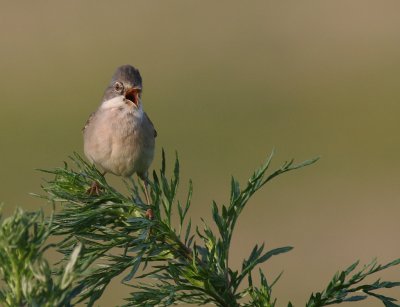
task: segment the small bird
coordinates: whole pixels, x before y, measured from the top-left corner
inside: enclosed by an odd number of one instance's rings
[[[89,161],[101,167],[104,171],[103,175],[110,173],[120,176],[129,177],[135,173],[144,181],[145,191],[148,205],[150,201],[147,188],[148,182],[147,173],[154,156],[155,140],[157,133],[151,121],[143,109],[142,98],[142,79],[138,69],[130,65],[124,65],[117,68],[110,82],[105,91],[101,104],[97,110],[91,114],[83,129],[84,152]],[[99,194],[99,184],[95,182],[88,191],[89,195]]]

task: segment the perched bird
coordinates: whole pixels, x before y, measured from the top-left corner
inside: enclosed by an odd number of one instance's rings
[[[101,167],[104,171],[103,175],[107,173],[111,173],[119,176],[128,177],[135,173],[144,181],[147,201],[149,205],[149,197],[147,189],[147,172],[154,156],[155,140],[157,133],[151,121],[143,109],[142,98],[142,80],[139,70],[130,65],[124,65],[117,68],[110,82],[105,91],[101,104],[97,110],[91,114],[83,129],[84,148],[84,152],[89,161]],[[96,181],[88,191],[91,194],[99,194],[99,187]]]

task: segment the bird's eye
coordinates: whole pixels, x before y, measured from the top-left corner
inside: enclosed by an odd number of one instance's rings
[[[118,82],[115,82],[114,86],[114,90],[119,93],[123,93],[122,92],[124,88],[123,84],[122,83],[117,81]]]

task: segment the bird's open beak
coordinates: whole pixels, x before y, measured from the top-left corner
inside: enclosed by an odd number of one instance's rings
[[[125,98],[131,101],[136,105],[134,106],[138,106],[139,102],[139,95],[141,91],[141,89],[139,88],[131,88],[127,90],[125,94]]]

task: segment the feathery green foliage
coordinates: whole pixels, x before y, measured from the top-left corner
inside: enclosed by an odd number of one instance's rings
[[[73,165],[48,171],[54,178],[43,187],[47,194],[41,197],[61,206],[48,221],[44,223],[42,214],[17,212],[11,217],[3,221],[0,231],[0,260],[5,263],[0,269],[0,275],[7,285],[0,291],[0,302],[7,302],[9,307],[24,304],[35,306],[67,306],[83,302],[92,307],[102,294],[112,279],[123,277],[122,282],[133,289],[124,306],[168,306],[181,303],[201,305],[209,303],[219,306],[275,306],[276,300],[272,295],[272,289],[280,276],[271,283],[259,268],[260,282],[253,282],[253,270],[272,257],[289,251],[293,248],[289,246],[265,250],[265,244],[256,245],[243,262],[240,270],[233,269],[230,262],[230,246],[239,217],[253,194],[274,178],[282,174],[314,163],[315,159],[296,164],[292,161],[285,163],[277,170],[267,175],[272,156],[254,173],[242,189],[236,180],[232,178],[229,205],[212,204],[212,217],[215,228],[203,221],[202,226],[194,227],[188,215],[194,185],[190,181],[186,198],[182,202],[176,198],[179,184],[179,161],[176,157],[171,177],[167,177],[165,156],[163,151],[161,171],[153,173],[150,181],[150,207],[144,200],[144,186],[133,179],[126,183],[131,195],[124,195],[111,187],[99,171],[76,155],[71,158]],[[399,264],[400,259],[383,266],[373,263],[351,276],[356,267],[357,263],[335,276],[324,291],[312,294],[306,306],[324,306],[337,303],[361,300],[370,295],[379,299],[387,306],[397,306],[394,299],[372,292],[384,288],[398,287],[400,283],[376,281],[372,284],[362,284],[367,276]],[[43,251],[50,246],[45,243],[50,234],[59,239],[55,247],[65,258],[51,269],[43,257]],[[95,180],[101,189],[100,195],[88,195],[87,190]],[[178,224],[174,225],[172,216],[178,217]],[[149,207],[154,218],[148,219]],[[38,275],[36,267],[43,268]],[[39,299],[51,303],[44,305]],[[16,235],[18,244],[13,243]]]
[[[77,260],[81,251],[82,244],[76,245],[66,263],[65,266],[61,266],[56,270],[52,271],[48,263],[43,256],[45,250],[50,246],[45,244],[51,232],[51,222],[45,223],[41,211],[33,213],[27,213],[18,208],[13,215],[1,221],[0,230],[0,276],[4,283],[0,291],[0,302],[2,306],[70,306],[71,300],[78,294],[71,284],[77,282],[85,268],[77,265]]]
[[[358,301],[363,300],[369,296],[377,298],[387,307],[394,307],[399,305],[395,304],[395,299],[383,295],[377,294],[373,291],[386,288],[391,288],[400,286],[400,282],[396,282],[382,281],[378,280],[371,284],[361,284],[366,277],[378,272],[394,266],[400,264],[400,258],[385,265],[378,265],[375,259],[370,263],[366,265],[359,271],[351,276],[350,275],[356,268],[359,263],[358,261],[349,266],[346,270],[336,273],[325,290],[311,295],[306,307],[324,306],[346,302]]]

